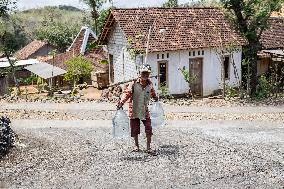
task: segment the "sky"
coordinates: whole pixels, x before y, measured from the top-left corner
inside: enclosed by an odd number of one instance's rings
[[[18,0],[17,7],[21,10],[32,8],[38,8],[49,5],[55,6],[56,5],[70,5],[81,9],[85,9],[88,7],[83,3],[79,1],[81,0]],[[166,0],[118,0],[114,0],[114,6],[121,8],[131,8],[136,7],[155,6],[161,6]],[[179,0],[180,4],[188,2],[190,2],[193,0]]]

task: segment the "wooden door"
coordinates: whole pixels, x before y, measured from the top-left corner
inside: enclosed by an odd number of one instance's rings
[[[190,87],[193,94],[197,95],[198,96],[202,96],[203,88],[202,74],[203,66],[203,59],[201,58],[197,58],[195,59],[190,59],[189,62],[189,73],[191,77],[195,75],[196,77],[195,81],[193,81]]]
[[[110,54],[109,57],[109,61],[110,65],[109,69],[110,79],[109,77],[110,83],[112,83],[114,82],[114,67],[113,63],[114,65],[113,59],[113,55]]]

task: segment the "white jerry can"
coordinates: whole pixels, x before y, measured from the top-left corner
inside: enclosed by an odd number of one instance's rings
[[[124,110],[120,109],[119,111],[118,109],[112,121],[113,123],[112,131],[113,135],[113,138],[124,139],[129,137],[129,119],[127,115]]]
[[[153,128],[162,127],[165,125],[164,111],[161,103],[159,102],[155,102],[151,105],[150,110],[151,124]]]

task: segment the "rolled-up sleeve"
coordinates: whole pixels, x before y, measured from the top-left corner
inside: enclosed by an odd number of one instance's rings
[[[132,91],[133,83],[131,83],[123,92],[122,96],[118,103],[120,105],[124,105],[127,100],[132,96]]]

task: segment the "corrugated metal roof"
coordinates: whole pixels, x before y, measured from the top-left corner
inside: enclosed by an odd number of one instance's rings
[[[41,63],[36,64],[25,67],[25,69],[26,69],[37,75],[42,78],[45,79],[51,78],[60,75],[62,75],[66,73],[66,71],[62,69],[55,66],[53,66],[49,64],[41,62]]]
[[[26,60],[20,60],[16,61],[14,66],[21,66],[32,65],[38,63],[39,63],[39,61],[35,59],[30,59]],[[0,61],[0,68],[5,68],[10,67],[10,64],[6,58],[1,58]],[[13,58],[11,58],[11,60],[16,60]]]
[[[264,53],[268,53],[278,56],[284,56],[284,50],[263,50]]]

